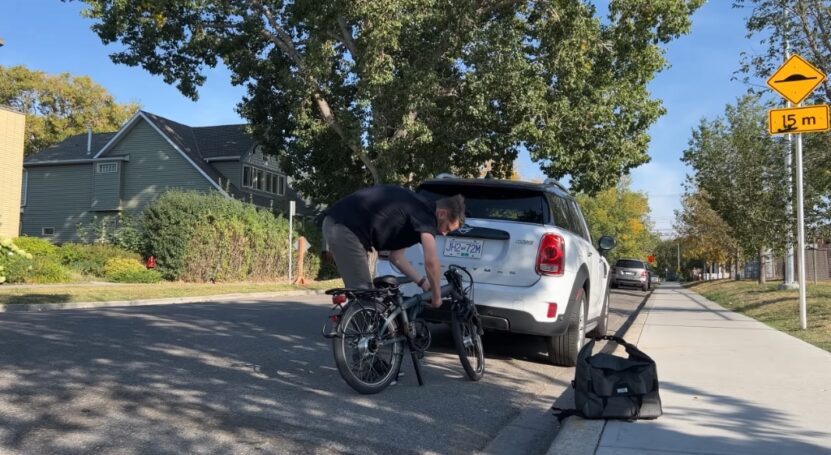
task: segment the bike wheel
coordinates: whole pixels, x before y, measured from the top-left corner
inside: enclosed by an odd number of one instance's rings
[[[485,361],[482,341],[476,326],[470,321],[460,321],[454,312],[452,318],[451,327],[453,339],[462,365],[468,377],[473,381],[478,381],[483,377],[485,370]]]
[[[340,335],[333,339],[333,347],[336,365],[341,376],[356,391],[363,394],[374,394],[382,391],[394,380],[401,364],[403,353],[403,340],[391,341],[397,334],[397,321],[393,321],[383,333],[379,333],[384,323],[383,306],[373,303],[362,303],[354,302],[347,310],[341,319],[338,331]]]

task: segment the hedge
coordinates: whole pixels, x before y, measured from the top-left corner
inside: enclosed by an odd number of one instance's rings
[[[164,194],[144,211],[142,230],[145,236],[146,256],[155,255],[158,269],[166,279],[202,282],[208,281],[278,280],[288,276],[288,220],[244,202],[226,198],[218,193],[202,193],[173,190]],[[320,262],[310,257],[306,263],[307,277],[316,278]]]

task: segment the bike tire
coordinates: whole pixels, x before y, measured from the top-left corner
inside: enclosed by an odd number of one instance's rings
[[[361,394],[376,394],[387,388],[395,379],[401,365],[403,354],[403,339],[377,349],[374,356],[371,350],[360,346],[369,345],[374,340],[397,336],[397,320],[391,323],[384,334],[376,333],[382,328],[384,307],[380,304],[355,302],[344,312],[338,327],[338,335],[333,340],[333,348],[336,366],[341,376],[348,385]],[[386,347],[390,347],[390,354],[380,357],[376,354]],[[361,375],[363,369],[368,370]],[[360,364],[355,365],[356,359]],[[377,376],[375,380],[370,379]]]
[[[454,342],[461,363],[469,379],[473,381],[478,381],[483,377],[485,370],[485,359],[482,341],[477,328],[472,321],[460,321],[454,312],[452,316],[451,329]]]

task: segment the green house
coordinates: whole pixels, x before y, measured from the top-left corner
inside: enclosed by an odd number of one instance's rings
[[[287,213],[290,200],[296,200],[298,214],[311,214],[311,209],[290,186],[289,178],[281,172],[274,158],[263,153],[263,147],[247,134],[245,125],[229,125],[202,127],[190,127],[144,111],[139,111],[117,132],[76,135],[28,157],[24,161],[23,191],[21,213],[21,234],[49,238],[58,243],[78,240],[78,225],[89,226],[94,219],[115,219],[119,213],[137,215],[151,202],[169,189],[212,191],[279,212]]]

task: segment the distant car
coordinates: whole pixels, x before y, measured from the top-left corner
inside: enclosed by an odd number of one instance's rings
[[[450,263],[466,267],[475,280],[475,302],[485,330],[544,336],[551,363],[573,367],[587,335],[606,335],[609,310],[609,264],[601,254],[614,246],[612,237],[602,237],[595,245],[576,200],[557,182],[532,183],[491,179],[463,179],[445,175],[422,183],[417,192],[428,200],[459,194],[465,197],[467,219],[465,225],[446,236],[436,237],[436,245],[443,269]],[[422,315],[426,321],[443,322],[450,319],[448,308],[425,309]],[[377,275],[397,275],[401,272],[381,253],[377,267]],[[406,256],[418,269],[424,265],[421,245],[406,249]],[[411,283],[404,288],[405,293],[419,292]]]
[[[648,291],[651,286],[651,274],[645,261],[634,259],[619,259],[612,268],[611,284],[614,289],[620,286],[632,286],[639,287],[644,291]]]

